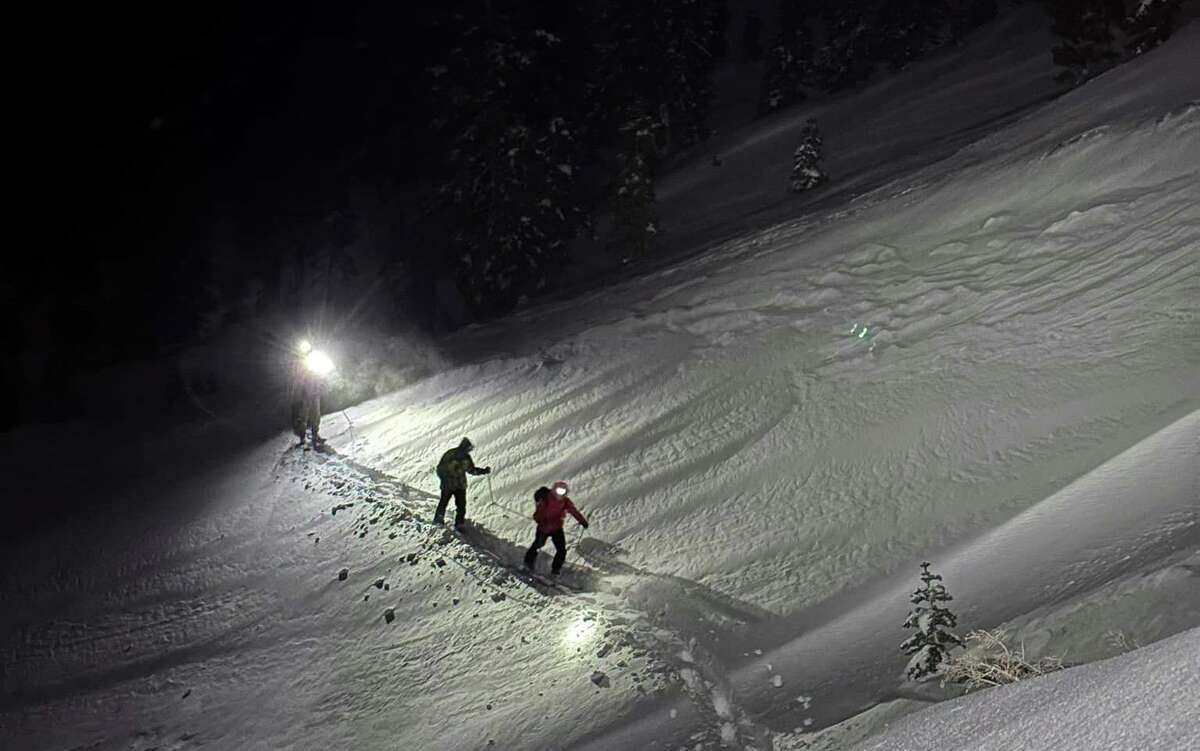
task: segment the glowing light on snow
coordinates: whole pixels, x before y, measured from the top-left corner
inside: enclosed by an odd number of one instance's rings
[[[864,339],[871,335],[870,328],[865,324],[860,324],[854,322],[850,330],[849,334],[860,339]]]
[[[568,647],[580,647],[592,640],[595,636],[598,629],[598,623],[593,619],[587,619],[584,615],[576,619],[568,626],[565,637],[565,642]]]
[[[334,370],[334,364],[329,357],[319,350],[312,350],[307,353],[304,361],[305,365],[310,371],[319,376],[326,376]]]

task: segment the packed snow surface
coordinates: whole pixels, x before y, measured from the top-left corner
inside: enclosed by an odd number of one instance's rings
[[[416,483],[429,481],[425,426],[438,426],[443,443],[468,432],[496,473],[496,493],[523,500],[537,483],[560,476],[573,480],[574,496],[596,515],[595,534],[625,551],[630,564],[683,576],[773,613],[788,613],[1011,518],[1118,453],[1200,407],[1200,230],[1200,80],[1183,72],[1197,69],[1197,32],[1189,28],[1166,48],[1100,78],[935,165],[862,197],[834,214],[809,217],[719,246],[701,257],[617,288],[524,315],[518,323],[540,332],[540,351],[463,368],[379,402],[362,412],[379,464]],[[462,349],[512,340],[495,327],[463,337]],[[516,537],[524,521],[488,518]]]
[[[1089,592],[1141,566],[1196,547],[1200,414],[1200,29],[1189,26],[1163,47],[871,191],[713,246],[685,261],[597,292],[459,334],[449,345],[465,364],[325,420],[335,454],[289,451],[282,437],[217,463],[180,455],[122,487],[119,501],[99,498],[88,526],[62,528],[4,551],[0,624],[0,744],[5,748],[381,748],[462,749],[757,747],[763,733],[831,723],[884,698],[903,666],[901,625],[920,559],[934,560],[969,627],[988,626]],[[582,593],[546,589],[509,572],[532,535],[531,491],[563,478],[592,527],[574,546],[566,581]],[[434,462],[465,434],[476,443],[475,460],[497,471],[472,485],[470,514],[480,525],[471,544],[429,526]],[[708,180],[668,188],[713,203],[722,185]],[[1195,641],[1194,633],[1154,654],[1160,660]],[[778,137],[781,170],[795,144]],[[1051,679],[1086,689],[1081,673]]]
[[[1200,748],[1200,691],[1195,690],[1200,679],[1200,629],[1193,629],[1132,653],[951,701],[901,719],[888,731],[855,747],[856,751],[923,751],[934,748],[950,751],[1174,751]]]

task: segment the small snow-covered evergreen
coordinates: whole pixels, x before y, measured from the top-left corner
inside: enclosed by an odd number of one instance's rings
[[[942,576],[931,572],[929,562],[923,562],[921,578],[923,585],[912,593],[910,600],[914,605],[903,624],[904,628],[917,629],[915,633],[901,644],[900,649],[911,658],[906,668],[906,675],[913,680],[919,680],[938,673],[947,658],[947,652],[954,646],[962,646],[963,642],[958,636],[946,629],[957,627],[957,615],[939,604],[952,600],[942,583]]]
[[[809,119],[805,123],[800,142],[793,154],[793,165],[790,176],[789,189],[793,192],[803,192],[818,186],[828,179],[819,165],[822,155],[823,140],[815,120]]]

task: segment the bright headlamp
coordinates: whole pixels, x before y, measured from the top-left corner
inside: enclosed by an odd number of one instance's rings
[[[305,366],[309,371],[318,376],[326,376],[334,370],[334,363],[325,353],[319,350],[310,349],[304,357],[304,362]]]

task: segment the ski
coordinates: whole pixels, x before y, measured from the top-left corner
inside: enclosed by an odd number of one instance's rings
[[[527,569],[522,564],[514,565],[489,548],[476,544],[471,538],[471,527],[469,523],[461,527],[452,526],[453,534],[475,551],[487,557],[495,564],[519,580],[540,591],[550,590],[554,592],[565,594],[578,594],[583,590],[563,582]]]

